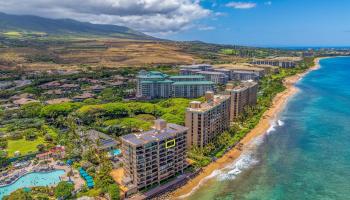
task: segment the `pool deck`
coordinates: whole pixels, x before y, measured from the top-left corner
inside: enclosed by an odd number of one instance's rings
[[[29,174],[35,172],[49,172],[57,170],[63,170],[65,171],[65,175],[61,176],[60,179],[64,181],[69,181],[69,180],[73,181],[75,189],[77,190],[81,188],[85,183],[83,179],[80,176],[77,170],[73,169],[69,166],[65,165],[58,165],[57,162],[52,159],[50,159],[48,164],[43,165],[37,164],[35,165],[31,163],[29,166],[20,169],[16,169],[12,171],[9,172],[7,176],[1,178],[0,180],[10,180],[10,182],[6,181],[6,183],[4,184],[0,184],[0,187],[4,187],[10,185],[14,183],[19,179],[27,174]],[[73,176],[69,177],[68,178],[67,173],[72,170],[73,172]]]

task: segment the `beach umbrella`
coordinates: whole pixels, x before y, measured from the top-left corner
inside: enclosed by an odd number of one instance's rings
[[[82,176],[86,177],[90,176],[86,173],[82,173]]]

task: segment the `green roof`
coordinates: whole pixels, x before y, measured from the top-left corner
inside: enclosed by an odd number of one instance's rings
[[[157,81],[155,82],[164,83],[173,83],[173,81],[169,80],[163,80],[161,81]]]
[[[211,81],[180,81],[182,82],[176,82],[172,84],[174,85],[214,85],[215,83]]]
[[[171,76],[169,77],[170,79],[175,78],[182,78],[184,79],[189,78],[187,79],[196,78],[206,78],[204,76],[200,75],[178,75],[176,76]]]
[[[148,84],[155,83],[173,83],[173,81],[169,80],[157,80],[153,81],[141,81],[142,84],[145,84],[150,83]]]
[[[148,79],[146,78],[155,79],[163,79],[169,77],[169,75],[163,73],[158,71],[151,71],[149,72],[146,73],[148,74],[136,76],[139,78]]]
[[[137,76],[137,78],[148,79],[163,79],[168,77],[164,75],[157,75],[149,74],[147,75],[143,75]]]

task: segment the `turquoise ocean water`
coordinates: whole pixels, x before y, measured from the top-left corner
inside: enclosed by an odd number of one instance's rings
[[[224,169],[215,171],[201,186],[183,199],[198,200],[244,199],[249,200],[341,200],[350,199],[350,57],[339,57],[321,60],[321,68],[310,73],[297,83],[297,87],[301,90],[298,94],[291,98],[285,109],[275,121],[271,122],[272,126],[265,137],[257,138],[251,145],[250,150],[245,151],[238,161],[229,165]]]

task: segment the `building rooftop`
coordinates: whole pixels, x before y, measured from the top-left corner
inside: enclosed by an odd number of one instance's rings
[[[151,71],[147,72],[145,71],[141,71],[137,77],[137,78],[148,79],[163,79],[169,77],[168,75],[158,71]]]
[[[73,101],[71,99],[67,98],[59,98],[55,99],[47,100],[46,103],[50,105],[53,104],[58,104]]]
[[[91,93],[87,92],[84,93],[73,97],[75,99],[86,99],[95,97],[95,95]]]
[[[194,64],[192,65],[184,65],[180,66],[180,68],[195,69],[202,67],[212,67],[212,65],[208,64]]]
[[[252,71],[264,71],[264,69],[256,67],[253,65],[246,63],[242,63],[238,64],[221,64],[213,66],[216,68],[219,68],[223,69],[221,68],[232,70],[240,70],[245,71],[243,70]]]
[[[99,144],[98,148],[103,149],[108,149],[112,147],[114,147],[118,145],[118,143],[116,140],[109,136],[101,132],[94,130],[89,130],[84,133],[85,132],[81,132],[82,136],[84,136],[88,138],[91,142],[95,142]]]
[[[236,73],[249,74],[255,74],[258,72],[251,71],[237,70],[232,71]]]
[[[142,81],[140,82],[144,84],[149,83],[173,83],[173,81],[169,80],[153,80],[155,81],[150,80],[148,81]]]
[[[215,83],[211,81],[181,81],[179,82],[175,82],[172,84],[176,86],[177,85],[215,85]]]
[[[144,132],[140,133],[129,134],[124,136],[122,136],[122,139],[136,146],[146,144],[152,142],[164,140],[170,137],[172,137],[176,135],[176,133],[187,131],[186,127],[175,124],[168,123],[164,128],[159,130],[155,128],[149,131]]]
[[[212,100],[211,101],[207,101],[202,103],[198,101],[192,101],[190,104],[190,105],[195,104],[199,107],[195,107],[189,106],[191,107],[187,108],[187,111],[196,112],[204,112],[212,109],[219,105],[226,100],[230,98],[230,96],[228,95],[214,95]]]
[[[215,71],[201,71],[196,73],[201,74],[212,74],[215,75],[213,74],[222,75],[226,75],[224,73]]]
[[[241,84],[234,87],[230,86],[232,87],[232,89],[228,88],[225,89],[228,91],[240,91],[245,90],[258,84],[256,83],[258,82],[255,82],[251,80],[249,81],[244,81],[240,83]],[[227,88],[229,85],[228,83]]]
[[[173,79],[180,79],[180,78],[184,79],[188,79],[199,78],[197,79],[202,78],[206,78],[204,76],[200,75],[178,75],[174,76],[171,76],[168,78]]]
[[[293,61],[295,62],[300,61],[303,59],[300,57],[266,57],[268,58],[260,59],[255,59],[255,61],[260,60],[264,60],[279,61]]]

